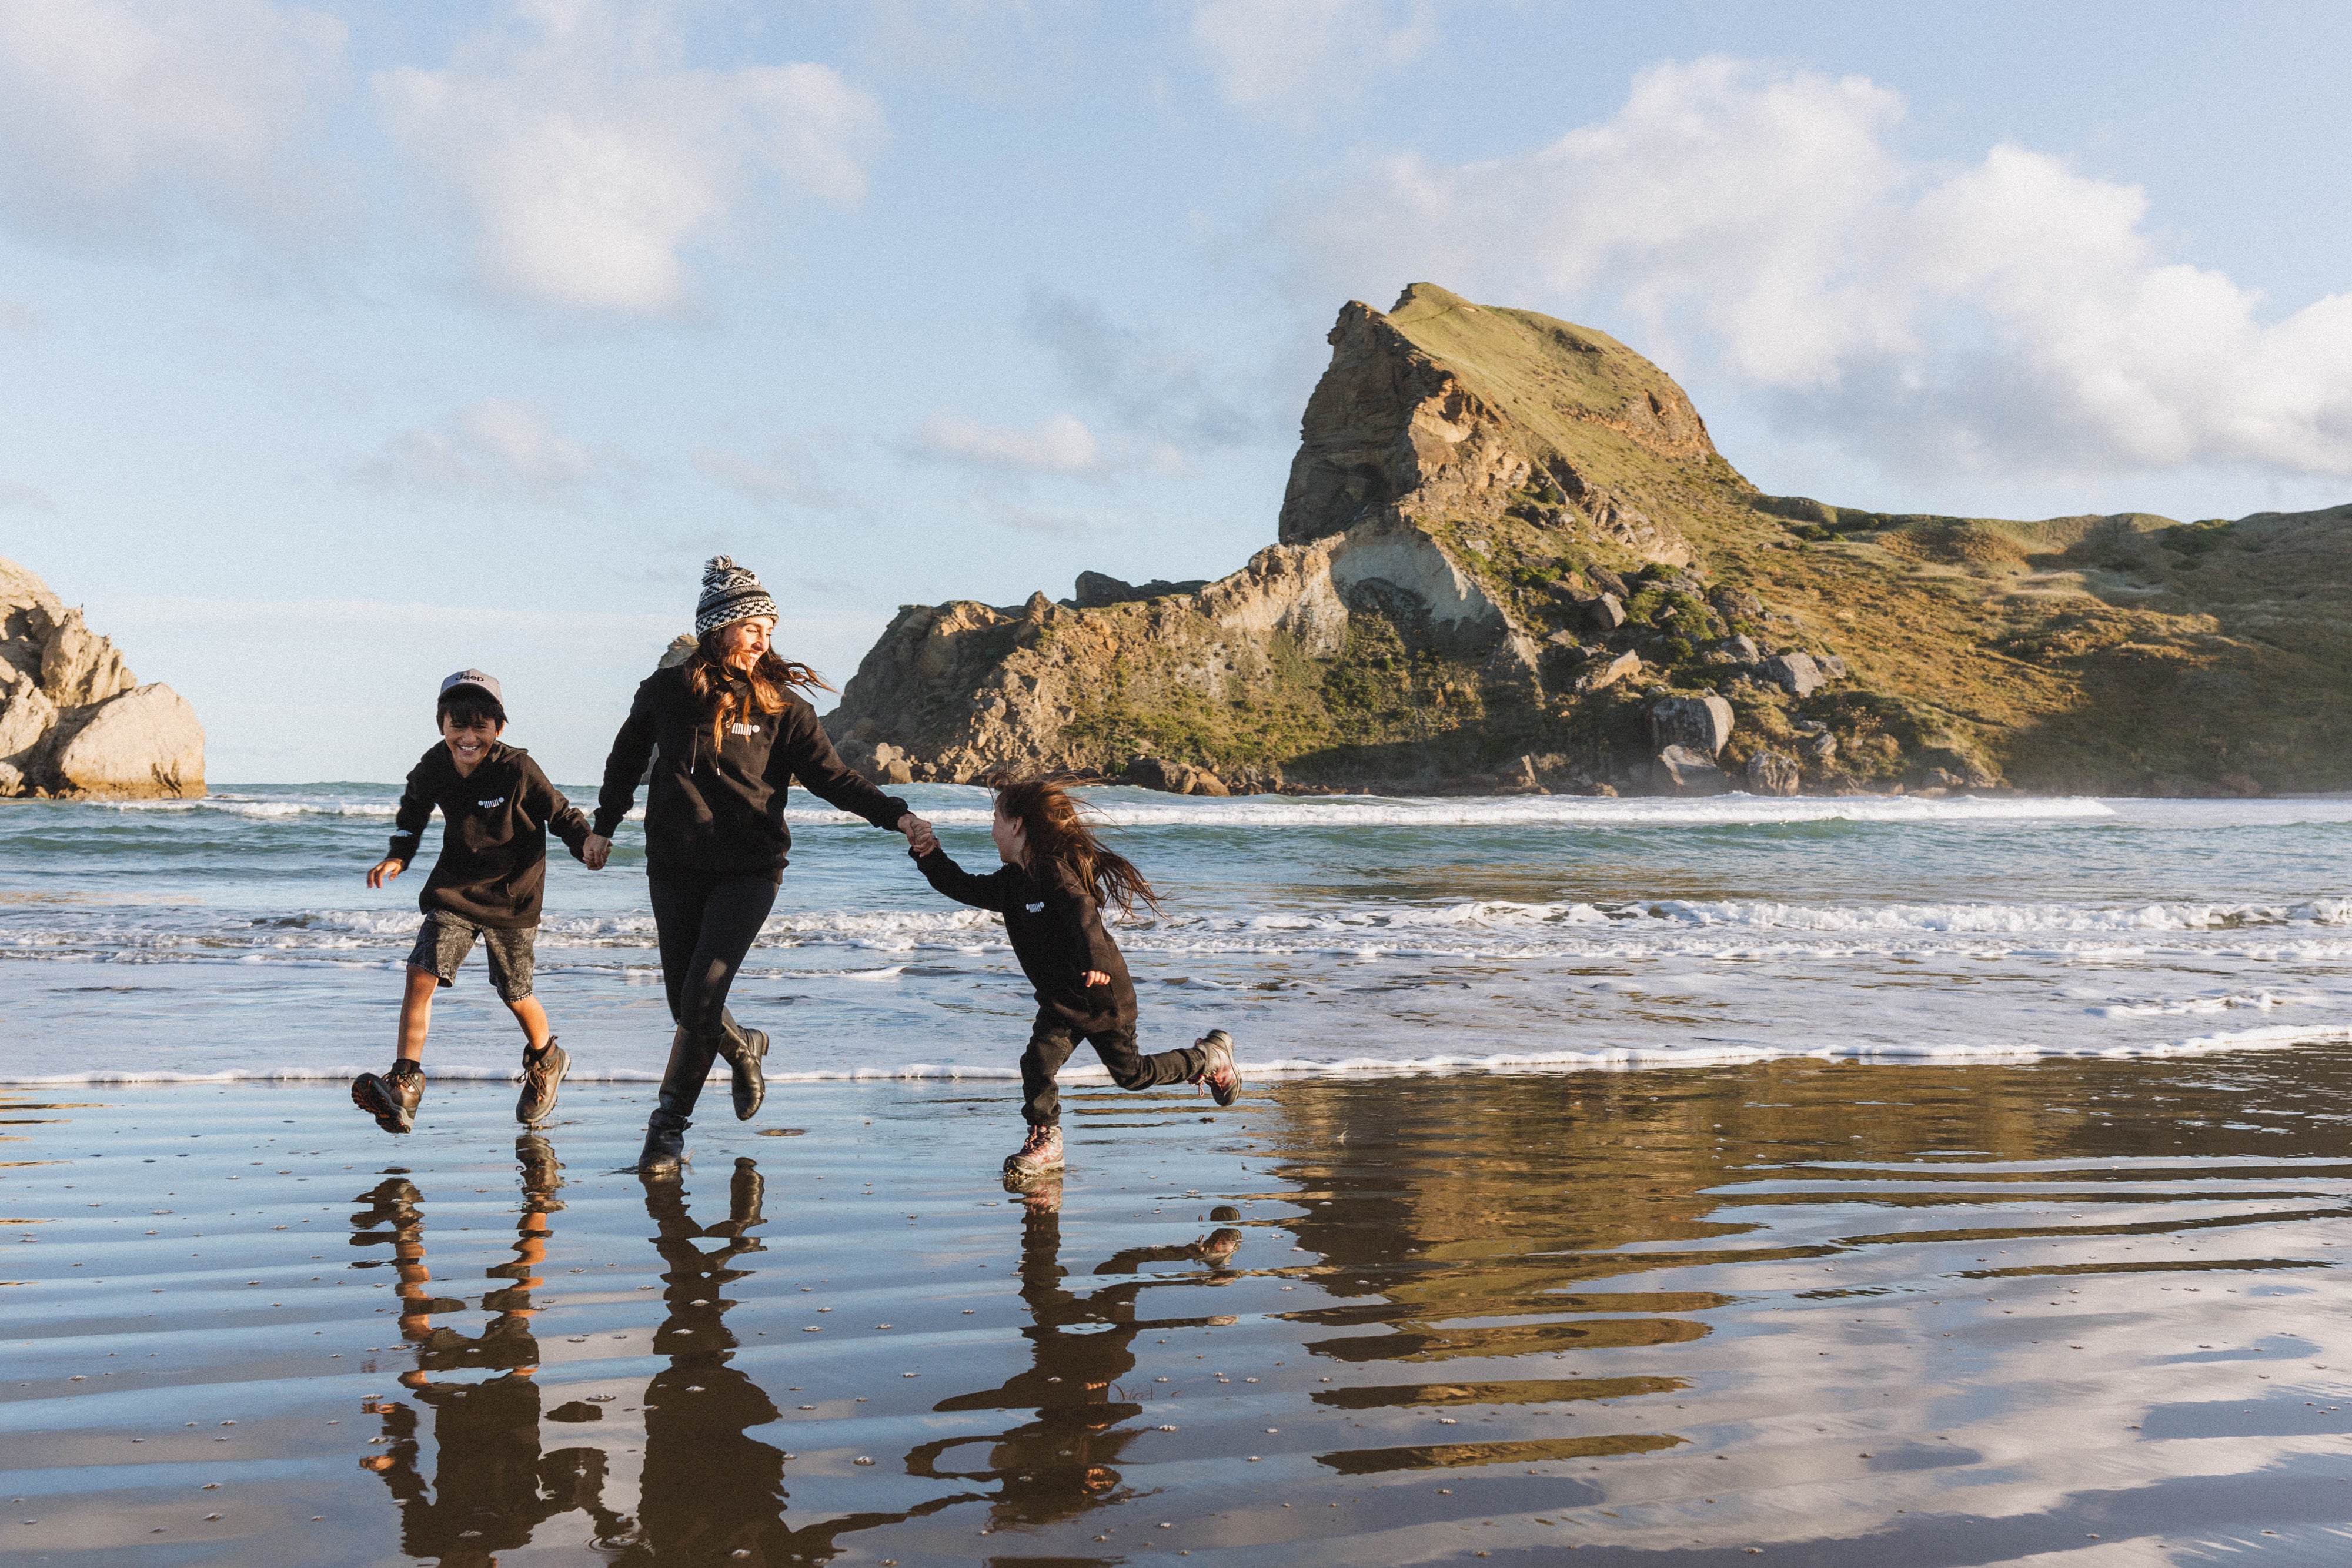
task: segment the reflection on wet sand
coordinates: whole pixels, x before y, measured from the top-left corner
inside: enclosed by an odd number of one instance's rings
[[[990,1501],[992,1529],[1045,1524],[1134,1495],[1118,1470],[1122,1452],[1142,1430],[1132,1423],[1145,1412],[1121,1387],[1138,1364],[1132,1343],[1142,1333],[1234,1322],[1232,1316],[1138,1318],[1137,1303],[1144,1290],[1172,1284],[1217,1283],[1233,1277],[1223,1267],[1242,1239],[1240,1231],[1222,1228],[1188,1244],[1128,1248],[1105,1258],[1091,1272],[1111,1281],[1086,1293],[1069,1290],[1062,1256],[1063,1177],[1034,1183],[1024,1191],[1019,1291],[1031,1321],[1022,1331],[1033,1362],[998,1387],[945,1399],[934,1407],[940,1412],[1031,1410],[1034,1418],[995,1436],[954,1436],[920,1445],[908,1458],[910,1474],[996,1484]],[[941,1462],[955,1450],[987,1444],[985,1469],[959,1469]],[[1150,1263],[1192,1264],[1178,1276],[1147,1276],[1140,1271]]]
[[[24,1550],[163,1551],[209,1535],[224,1562],[485,1563],[520,1552],[639,1564],[1102,1561],[1159,1555],[1339,1565],[1579,1548],[1578,1563],[1736,1556],[1834,1566],[1998,1563],[2106,1542],[2119,1562],[2216,1560],[2247,1542],[2333,1562],[2352,1488],[2352,1348],[2340,1263],[2352,1246],[2352,1051],[2314,1050],[2165,1063],[2092,1061],[1964,1068],[1784,1063],[1675,1072],[1272,1083],[1210,1128],[1191,1103],[1136,1102],[1074,1137],[1069,1176],[1009,1209],[991,1174],[1001,1106],[970,1091],[902,1084],[804,1088],[806,1136],[718,1172],[726,1192],[645,1186],[608,1168],[635,1144],[628,1107],[583,1095],[596,1121],[565,1135],[570,1176],[530,1137],[509,1188],[501,1096],[484,1090],[472,1129],[409,1144],[352,1220],[356,1271],[324,1263],[349,1178],[296,1151],[325,1143],[297,1093],[224,1092],[206,1123],[43,1101],[25,1165],[8,1167],[10,1372],[0,1405]],[[393,1323],[411,1364],[395,1389],[367,1357]],[[214,1488],[193,1504],[176,1483],[200,1460]]]
[[[839,1537],[906,1518],[906,1512],[862,1511],[834,1517],[795,1531],[786,1521],[785,1451],[749,1435],[749,1428],[774,1422],[782,1413],[757,1381],[733,1364],[740,1343],[723,1318],[739,1302],[726,1292],[750,1275],[750,1260],[766,1249],[753,1231],[764,1225],[764,1183],[754,1160],[740,1156],[734,1161],[727,1218],[704,1227],[690,1218],[682,1182],[648,1180],[642,1183],[646,1212],[656,1227],[653,1242],[661,1258],[665,1319],[653,1343],[668,1363],[648,1384],[644,1396],[645,1458],[637,1523],[614,1561],[624,1564],[818,1562],[835,1555]]]
[[[485,1275],[512,1282],[484,1293],[481,1308],[495,1314],[476,1338],[432,1321],[435,1315],[466,1311],[464,1301],[434,1296],[418,1191],[405,1175],[392,1176],[358,1199],[368,1207],[352,1217],[354,1247],[393,1246],[402,1337],[415,1348],[415,1363],[398,1381],[431,1416],[436,1460],[432,1483],[419,1474],[418,1412],[406,1402],[384,1399],[367,1407],[382,1418],[382,1450],[361,1462],[382,1478],[398,1505],[403,1551],[448,1565],[489,1564],[498,1552],[523,1547],[540,1523],[577,1509],[593,1520],[599,1542],[613,1539],[623,1522],[602,1503],[606,1456],[599,1447],[576,1447],[541,1453],[541,1395],[534,1377],[541,1355],[530,1324],[554,1214],[560,1210],[561,1166],[544,1138],[527,1134],[517,1140],[522,1197],[512,1261],[492,1265]],[[461,1376],[480,1371],[497,1375],[478,1381]]]

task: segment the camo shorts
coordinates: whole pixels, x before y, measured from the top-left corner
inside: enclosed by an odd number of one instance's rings
[[[408,960],[410,967],[433,972],[442,988],[453,986],[457,972],[479,937],[484,946],[493,985],[501,999],[512,1004],[533,995],[536,928],[511,929],[484,926],[447,911],[435,911],[426,915]]]

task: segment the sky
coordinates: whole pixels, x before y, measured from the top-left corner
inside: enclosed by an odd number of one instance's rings
[[[2137,509],[2189,518],[2330,506],[2352,497],[2352,174],[2337,64],[2352,55],[2352,9],[2325,5],[1422,4],[1410,0],[1140,0],[1121,4],[533,0],[345,5],[240,0],[0,0],[0,545],[198,710],[214,783],[398,779],[428,745],[438,677],[474,665],[505,681],[515,741],[564,781],[593,780],[635,681],[691,616],[702,559],[723,550],[761,574],[782,608],[779,646],[843,684],[900,604],[1066,596],[1081,569],[1140,580],[1223,576],[1271,541],[1300,415],[1345,300],[1387,307],[1413,280],[1597,326],[1651,356],[1689,390],[1726,456],[1765,490],[1885,510],[2029,517]]]

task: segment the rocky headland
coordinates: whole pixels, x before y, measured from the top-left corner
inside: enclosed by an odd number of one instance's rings
[[[2352,787],[2352,507],[2184,523],[2144,513],[2017,521],[1868,512],[1761,493],[1718,454],[1689,398],[1656,366],[1604,334],[1528,311],[1481,306],[1419,283],[1387,313],[1349,302],[1328,336],[1333,358],[1307,405],[1274,543],[1216,581],[1129,583],[1088,570],[1071,599],[903,607],[847,685],[828,726],[851,761],[891,780],[972,781],[1002,769],[1085,771],[1194,794],[1311,789],[1833,792],[2014,788],[2126,794],[2249,794]]]
[[[89,630],[79,609],[65,607],[37,574],[0,558],[0,798],[118,798],[199,797],[205,794],[204,731],[189,704],[165,684],[141,685],[110,639]]]

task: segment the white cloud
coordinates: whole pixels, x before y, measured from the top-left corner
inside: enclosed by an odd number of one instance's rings
[[[356,476],[378,486],[471,496],[480,499],[551,504],[576,497],[593,489],[625,486],[632,465],[615,455],[557,434],[542,413],[527,403],[492,399],[462,409],[437,429],[413,429],[397,436],[380,453],[359,466]]]
[[[2166,260],[2144,229],[2145,193],[2074,172],[2061,159],[2006,143],[1958,170],[1907,160],[1892,141],[1904,101],[1874,83],[1709,58],[1643,71],[1618,114],[1525,155],[1450,167],[1403,158],[1305,222],[1303,241],[1324,270],[1361,284],[1366,267],[1638,328],[1645,347],[1701,363],[1774,396],[1786,415],[1878,455],[1898,430],[1915,463],[2126,469],[2247,462],[2308,473],[2352,475],[2352,296],[2335,296],[2267,321],[2261,297],[2215,272]]]
[[[46,492],[34,486],[0,480],[0,509],[8,509],[55,513],[58,507],[54,498]]]
[[[818,478],[815,462],[797,444],[779,440],[766,457],[753,457],[724,448],[705,446],[695,449],[691,460],[695,468],[708,478],[756,505],[770,507],[786,505],[815,510],[837,510],[847,505],[846,499]]]
[[[1427,49],[1435,37],[1432,7],[1423,0],[1399,6],[1387,0],[1200,0],[1192,11],[1192,36],[1225,99],[1239,107],[1304,120],[1318,100],[1329,98],[1353,99],[1370,77],[1405,65]]]
[[[294,162],[294,145],[344,82],[346,27],[329,14],[251,0],[0,0],[0,212],[22,226],[77,233],[131,228],[155,221],[160,208],[179,197],[242,217],[262,211],[282,215],[314,204],[314,183]]]
[[[445,70],[402,68],[377,73],[373,82],[390,130],[405,149],[451,189],[471,220],[478,271],[491,288],[509,296],[570,308],[634,313],[672,312],[689,294],[686,248],[721,235],[749,204],[771,188],[845,205],[863,196],[866,160],[882,134],[879,106],[827,66],[808,63],[710,69],[688,67],[673,5],[605,0],[511,0],[512,27],[475,37]]]
[[[1103,472],[1109,464],[1102,445],[1084,423],[1068,413],[1052,415],[1028,430],[986,424],[941,411],[926,419],[916,434],[915,445],[920,455],[976,466],[1056,476],[1092,476]]]

